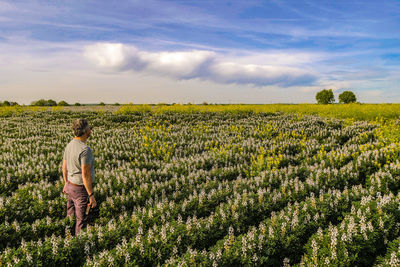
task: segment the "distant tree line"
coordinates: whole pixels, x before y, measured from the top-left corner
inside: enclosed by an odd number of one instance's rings
[[[51,99],[48,100],[42,99],[39,100],[31,102],[31,106],[57,106],[57,102]]]
[[[315,95],[318,104],[331,104],[335,102],[335,100],[334,95],[332,89],[324,89],[318,92],[317,91],[316,97]],[[357,100],[355,94],[351,91],[343,91],[339,96],[339,103],[349,104],[350,103],[356,103]]]
[[[62,100],[57,103],[57,102],[51,99],[45,100],[46,99],[42,99],[35,101],[31,102],[31,106],[71,106],[71,104],[67,103],[66,101]],[[76,102],[77,103],[73,104],[75,106],[89,105],[93,105],[93,104],[83,104]],[[108,104],[105,104],[103,101],[96,105],[102,106],[104,106]],[[117,103],[112,104],[115,106],[119,106],[121,104]],[[94,104],[95,105],[97,104]]]
[[[20,105],[16,102],[6,101],[1,102],[0,100],[0,106],[18,106]]]
[[[35,101],[31,102],[31,106],[70,106],[70,104],[63,100],[59,101],[58,103],[55,101],[51,99],[45,100],[46,99],[42,99]],[[81,106],[81,104],[80,103],[76,103],[73,105],[77,106]]]

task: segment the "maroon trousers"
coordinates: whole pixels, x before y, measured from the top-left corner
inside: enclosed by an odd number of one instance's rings
[[[76,216],[75,235],[77,235],[81,229],[85,228],[87,224],[87,215],[85,214],[87,206],[89,203],[89,197],[87,192],[84,186],[76,186],[69,183],[68,182],[65,190],[68,195],[67,208],[67,216]]]

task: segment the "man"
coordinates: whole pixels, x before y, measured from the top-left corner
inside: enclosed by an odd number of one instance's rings
[[[87,224],[87,216],[86,212],[88,205],[93,209],[97,204],[94,195],[93,187],[94,179],[94,159],[92,151],[85,143],[91,134],[91,127],[86,119],[78,119],[73,122],[72,129],[75,136],[65,148],[62,167],[65,184],[63,191],[64,193],[68,194],[67,211],[67,216],[76,216],[75,236],[77,235],[81,229],[85,228]]]

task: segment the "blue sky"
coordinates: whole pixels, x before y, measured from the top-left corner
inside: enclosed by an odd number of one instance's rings
[[[400,102],[400,1],[330,1],[326,0],[310,1],[203,0],[157,1],[132,0],[128,1],[0,1],[0,100],[9,100],[27,104],[39,98],[51,98],[57,101],[92,103],[101,101],[109,103],[161,103],[201,103],[205,101],[212,103],[314,103],[316,91],[326,88],[333,88],[336,99],[343,90],[353,90],[361,102],[377,103],[388,102]]]

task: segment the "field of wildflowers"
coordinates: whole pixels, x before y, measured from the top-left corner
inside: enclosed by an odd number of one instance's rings
[[[327,266],[331,265],[352,266],[392,266],[400,263],[400,152],[398,109],[385,116],[374,116],[383,111],[372,111],[359,118],[320,111],[320,117],[303,107],[307,112],[260,108],[221,106],[208,107],[186,106],[124,106],[116,111],[82,111],[22,108],[0,110],[0,241],[0,266],[63,266],[67,265],[108,266],[130,265],[135,266],[293,266]],[[73,136],[70,127],[73,119],[85,116],[94,127],[88,144],[94,151],[96,162],[96,176],[95,193],[98,206],[92,211],[88,228],[76,237],[71,236],[74,220],[66,217],[66,196],[62,194],[61,161],[64,148]]]

